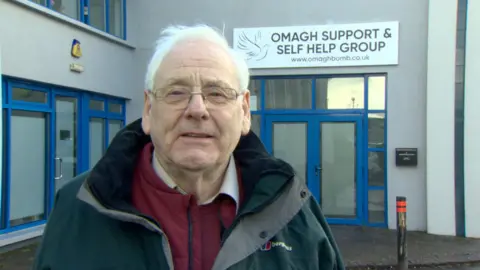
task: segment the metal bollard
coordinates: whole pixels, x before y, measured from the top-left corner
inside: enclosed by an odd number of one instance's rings
[[[397,230],[397,270],[408,270],[407,250],[406,235],[407,231],[406,224],[406,205],[407,207],[406,197],[400,196],[396,196]]]

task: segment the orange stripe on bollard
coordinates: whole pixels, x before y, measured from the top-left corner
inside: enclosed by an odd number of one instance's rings
[[[400,213],[406,213],[406,207],[397,207],[397,212]]]
[[[397,207],[401,206],[402,207],[406,207],[407,205],[406,201],[397,201],[396,206],[397,204]]]

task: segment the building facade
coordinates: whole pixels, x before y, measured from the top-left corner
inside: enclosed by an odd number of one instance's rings
[[[0,246],[41,235],[45,221],[52,209],[56,190],[76,175],[91,168],[104,152],[113,136],[127,123],[141,116],[143,102],[143,76],[161,27],[171,24],[205,23],[221,29],[234,48],[244,55],[251,69],[252,130],[257,133],[271,153],[290,162],[307,183],[320,204],[330,223],[396,228],[396,196],[406,196],[408,203],[408,229],[438,234],[480,237],[479,200],[474,192],[480,190],[480,169],[474,164],[478,159],[480,124],[473,119],[480,114],[475,88],[479,78],[474,73],[480,66],[480,54],[475,50],[480,44],[480,2],[463,0],[433,1],[384,1],[380,0],[319,2],[308,0],[278,4],[272,0],[262,0],[255,3],[181,0],[176,2],[114,0],[0,0],[0,71],[2,82],[2,179],[0,183]]]

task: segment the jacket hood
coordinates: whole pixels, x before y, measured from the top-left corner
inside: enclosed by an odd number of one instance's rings
[[[144,133],[141,124],[142,119],[138,119],[125,127],[117,134],[110,144],[105,154],[94,167],[91,171],[86,183],[91,192],[101,204],[107,208],[121,210],[139,214],[132,204],[131,192],[134,170],[139,155],[144,146],[152,141],[150,137]],[[273,197],[283,185],[294,177],[294,170],[290,165],[283,161],[275,158],[268,153],[259,138],[252,131],[241,138],[233,153],[237,165],[240,169],[240,173],[245,197],[244,203],[247,203],[249,199],[255,191],[258,183],[262,181],[264,175],[277,175],[280,177],[275,177],[279,183],[269,183],[264,187],[278,187],[277,190],[271,190],[267,192],[261,189],[262,197]]]

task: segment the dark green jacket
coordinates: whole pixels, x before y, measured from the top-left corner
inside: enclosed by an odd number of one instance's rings
[[[105,155],[91,171],[78,176],[57,193],[55,207],[49,218],[34,265],[34,270],[104,270],[109,269],[156,270],[173,269],[171,253],[167,236],[162,232],[161,225],[152,218],[141,214],[131,204],[131,189],[133,170],[137,155],[150,138],[141,131],[141,120],[137,120],[122,130],[113,140]],[[233,154],[240,170],[245,199],[232,226],[227,230],[213,268],[217,270],[229,269],[233,270],[248,269],[270,270],[295,269],[345,269],[341,257],[333,237],[319,206],[306,187],[303,181],[295,177],[291,166],[269,155],[256,135],[252,133],[242,137]]]

